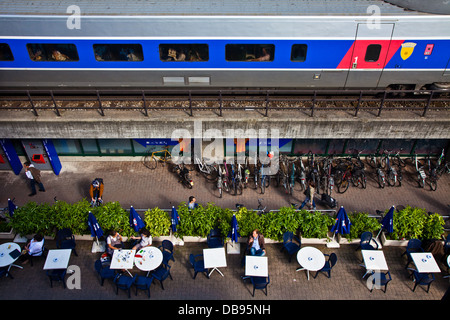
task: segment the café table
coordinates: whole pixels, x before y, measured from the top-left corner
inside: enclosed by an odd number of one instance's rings
[[[325,264],[325,256],[321,251],[314,247],[303,247],[298,251],[297,256],[297,261],[302,266],[295,271],[306,270],[307,274],[307,278],[309,281],[309,271],[317,271],[323,268]]]
[[[128,269],[132,269],[133,267],[135,254],[136,250],[124,249],[116,249],[118,250],[114,250],[110,265],[110,269],[114,269],[125,270],[131,277],[132,275]]]
[[[223,273],[217,268],[223,267],[227,267],[225,250],[224,246],[219,248],[213,248],[203,249],[204,267],[208,269],[212,268],[211,273],[210,271],[209,276],[211,275],[214,270],[216,270],[220,275],[224,276]]]
[[[63,269],[67,269],[70,258],[70,257],[72,250],[70,249],[52,249],[54,250],[49,250],[43,269],[46,270]]]
[[[0,267],[4,267],[8,266],[8,272],[12,266],[17,267],[23,269],[23,267],[18,265],[15,265],[14,262],[19,258],[21,254],[21,249],[20,247],[17,243],[12,242],[6,243],[0,245]]]
[[[410,253],[412,260],[417,268],[417,272],[422,273],[437,273],[441,272],[441,271],[431,252],[417,252],[413,253]]]
[[[268,258],[264,256],[255,256],[247,255],[245,258],[245,276],[247,277],[251,276],[266,277],[268,276]]]
[[[366,272],[363,276],[363,279],[369,272],[370,271],[385,271],[389,270],[383,251],[379,250],[361,250],[365,268],[366,268]]]
[[[134,265],[139,269],[143,271],[147,271],[147,277],[149,272],[155,269],[160,266],[163,260],[163,255],[161,250],[156,247],[152,246],[147,246],[137,251],[134,257]]]

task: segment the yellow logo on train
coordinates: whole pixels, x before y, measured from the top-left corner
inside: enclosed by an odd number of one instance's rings
[[[416,43],[408,42],[401,44],[401,48],[402,47],[400,54],[402,59],[405,60],[409,58],[412,54],[416,45],[417,45]]]

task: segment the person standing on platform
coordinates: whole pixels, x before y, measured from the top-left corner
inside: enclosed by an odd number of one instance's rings
[[[44,192],[46,191],[43,184],[41,179],[40,170],[34,167],[35,166],[28,161],[24,163],[25,172],[28,179],[30,180],[31,192],[28,196],[32,196],[36,195],[36,183],[38,184],[39,190],[39,191]]]

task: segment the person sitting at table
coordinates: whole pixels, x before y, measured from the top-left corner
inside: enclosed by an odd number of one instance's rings
[[[150,246],[152,243],[152,238],[150,233],[146,228],[142,228],[139,232],[141,236],[140,237],[136,237],[132,236],[131,239],[136,240],[140,239],[141,241],[135,245],[134,245],[132,249],[135,250],[139,250],[144,247]]]
[[[114,250],[118,250],[123,248],[123,243],[121,235],[116,231],[114,230],[112,230],[106,240],[107,248],[106,246],[106,251],[111,257],[113,254]]]
[[[258,229],[255,229],[249,237],[247,244],[248,247],[250,252],[250,255],[255,256],[263,256],[266,254],[265,245],[265,241],[263,236]]]
[[[25,245],[22,251],[22,256],[20,259],[23,264],[29,263],[28,262],[31,256],[38,256],[42,255],[43,248],[44,242],[44,237],[40,234],[38,233]]]

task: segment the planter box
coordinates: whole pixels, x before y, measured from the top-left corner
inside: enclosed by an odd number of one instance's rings
[[[9,232],[0,232],[0,239],[2,239],[9,240],[14,239],[14,238],[16,234],[12,228]]]
[[[380,239],[384,247],[385,246],[407,246],[409,240],[387,240],[384,232],[382,232],[380,236]]]

